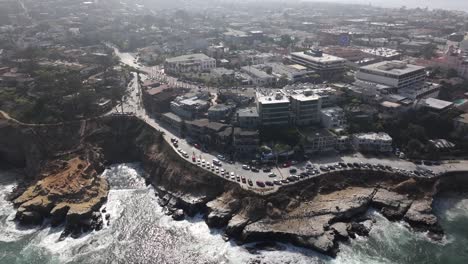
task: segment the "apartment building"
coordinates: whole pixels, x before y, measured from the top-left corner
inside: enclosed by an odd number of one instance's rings
[[[242,157],[251,157],[255,154],[260,142],[258,130],[247,130],[236,127],[233,131],[233,144],[232,144],[236,154]]]
[[[352,135],[352,143],[355,149],[361,151],[385,152],[392,152],[392,138],[386,133],[360,133]]]
[[[290,101],[288,97],[279,92],[274,93],[276,94],[264,96],[266,95],[257,94],[257,110],[259,114],[259,119],[261,126],[284,125],[288,125],[290,122]]]
[[[346,125],[346,119],[344,111],[341,107],[332,107],[328,108],[324,108],[320,111],[321,115],[321,123],[324,128],[329,129],[343,129]]]
[[[302,93],[297,94],[293,94],[290,96],[291,108],[291,119],[294,124],[298,126],[305,126],[318,123],[320,122],[320,112],[322,103],[321,102],[321,97],[313,94],[312,90],[306,90]]]
[[[164,66],[166,71],[172,73],[177,73],[198,72],[209,71],[212,69],[216,68],[216,60],[201,53],[196,54],[192,54],[175,57],[166,59]]]

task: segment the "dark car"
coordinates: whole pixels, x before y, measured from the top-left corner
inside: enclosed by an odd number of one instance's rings
[[[290,183],[289,182],[289,180],[285,179],[280,181],[284,184]]]
[[[431,166],[433,165],[433,162],[429,161],[424,161],[424,165]]]
[[[256,181],[257,186],[261,187],[265,187],[265,183],[261,181]]]
[[[248,182],[249,186],[253,186],[253,183],[251,179],[249,179]]]
[[[353,164],[354,167],[358,168],[362,167],[361,166],[359,163],[355,162]]]
[[[267,173],[272,171],[271,170],[271,169],[267,167],[265,167],[264,169],[263,167],[263,172]]]
[[[295,182],[297,180],[296,176],[290,176],[286,179],[291,182]]]
[[[282,185],[282,182],[279,180],[275,180],[274,183],[276,185]]]
[[[259,172],[259,169],[255,167],[252,167],[251,170],[253,172]]]
[[[297,169],[293,168],[292,167],[289,171],[289,173],[296,173],[297,171]]]
[[[348,167],[347,164],[343,163],[345,162],[340,162],[339,165],[343,168],[347,168]]]
[[[354,167],[352,163],[348,163],[346,164],[349,168],[353,168]]]
[[[336,169],[333,165],[329,165],[327,168],[330,170],[335,170]]]
[[[325,171],[329,171],[329,169],[328,168],[324,166],[320,166],[320,170]]]
[[[266,180],[265,185],[270,186],[274,186],[273,182],[269,181],[267,181]]]

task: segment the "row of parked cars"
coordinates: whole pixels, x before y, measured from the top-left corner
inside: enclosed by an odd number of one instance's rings
[[[346,163],[340,162],[340,163],[324,166],[320,166],[320,171],[325,172],[344,169],[357,169],[382,171],[397,172],[409,176],[433,176],[436,174],[432,170],[421,168],[417,170],[412,171],[398,168],[394,168],[388,165],[377,164],[363,163],[356,163],[358,162],[350,163]]]

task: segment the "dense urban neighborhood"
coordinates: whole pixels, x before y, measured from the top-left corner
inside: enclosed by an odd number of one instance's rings
[[[147,113],[151,119],[179,140],[183,140],[191,146],[183,152],[196,161],[206,153],[221,157],[222,162],[238,162],[254,169],[289,166],[293,163],[324,156],[348,156],[352,153],[438,164],[447,159],[462,159],[468,156],[468,93],[466,59],[468,53],[467,18],[463,13],[434,10],[385,9],[363,6],[343,14],[322,4],[296,4],[302,8],[276,9],[245,9],[240,5],[237,12],[226,6],[213,6],[191,13],[181,10],[153,15],[136,6],[119,3],[109,16],[99,16],[113,1],[71,2],[48,13],[47,6],[59,1],[40,3],[32,1],[3,1],[1,9],[10,12],[3,19],[1,30],[1,109],[18,119],[27,122],[58,122],[113,113]],[[209,166],[212,159],[205,159]]]
[[[277,193],[311,183],[320,185],[329,174],[331,179],[353,175],[383,177],[390,190],[412,200],[406,206],[403,201],[384,213],[387,218],[404,219],[410,223],[432,220],[432,198],[438,193],[427,187],[442,176],[468,172],[468,14],[464,12],[422,8],[383,8],[371,5],[350,5],[316,2],[210,1],[24,0],[0,0],[0,129],[14,127],[40,141],[38,148],[21,147],[25,158],[12,149],[13,141],[0,140],[0,158],[28,166],[38,166],[34,172],[41,176],[25,182],[37,185],[35,189],[20,188],[13,203],[19,208],[15,219],[28,223],[44,217],[30,214],[28,205],[41,203],[55,217],[64,218],[62,211],[80,211],[69,204],[46,206],[43,189],[53,189],[72,181],[74,197],[90,185],[88,192],[99,197],[100,201],[86,207],[95,209],[103,204],[109,188],[105,182],[89,181],[84,175],[96,175],[113,163],[120,163],[128,159],[113,157],[124,154],[143,163],[147,174],[178,175],[189,172],[189,179],[146,179],[146,184],[161,185],[159,203],[167,207],[166,213],[178,221],[203,204],[209,225],[244,229],[242,239],[249,241],[246,229],[261,238],[269,237],[251,226],[254,222],[268,225],[284,216],[266,202],[267,223],[249,215],[235,218],[233,212],[241,214],[238,204],[225,202],[248,191],[268,200]],[[336,256],[337,229],[328,244],[323,242],[331,225],[342,218],[324,220],[314,214],[314,221],[320,222],[320,238],[305,241],[285,235],[292,244],[313,248],[327,255]],[[66,138],[74,144],[49,143],[57,126],[65,135],[75,128],[78,134]],[[193,179],[193,199],[174,198],[181,193],[171,187],[187,184]],[[382,190],[377,183],[366,208],[371,204],[381,209],[389,205],[380,201]],[[286,203],[284,211],[291,215],[315,198]],[[297,192],[297,198],[305,193],[331,194],[335,186],[321,189],[315,185]],[[328,211],[322,215],[348,214],[354,207],[325,206]],[[417,217],[404,215],[412,205],[423,200],[430,208],[416,207]],[[436,218],[427,230],[441,236]],[[80,237],[75,224],[63,233]],[[45,181],[50,177],[69,177],[63,182]],[[30,162],[27,157],[38,157],[44,153],[43,162]],[[5,138],[19,134],[5,129]],[[103,134],[118,138],[109,143]],[[67,161],[52,162],[58,157]],[[273,201],[282,204],[281,196]],[[411,184],[400,179],[411,179]],[[127,149],[112,152],[119,147]]]

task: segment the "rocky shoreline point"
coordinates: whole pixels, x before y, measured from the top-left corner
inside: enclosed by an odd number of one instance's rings
[[[97,157],[93,157],[93,162],[88,161],[90,157],[77,156],[68,160],[55,160],[48,163],[43,168],[40,179],[29,187],[17,197],[12,200],[13,204],[17,207],[17,211],[15,219],[19,224],[26,226],[41,225],[45,219],[50,219],[51,226],[57,226],[65,222],[65,227],[60,238],[63,239],[68,236],[78,237],[84,232],[92,230],[100,230],[103,226],[103,220],[99,208],[105,203],[109,189],[107,180],[97,174],[103,170],[95,167]]]
[[[204,215],[208,226],[225,229],[226,239],[231,238],[241,244],[248,242],[290,242],[296,245],[312,249],[330,256],[335,256],[339,250],[339,242],[368,234],[374,221],[365,216],[369,209],[377,209],[387,218],[394,221],[406,221],[414,230],[427,231],[433,239],[443,238],[443,231],[432,211],[432,203],[435,196],[443,191],[466,190],[468,183],[466,173],[449,173],[433,178],[409,177],[392,172],[351,170],[332,172],[305,180],[295,184],[282,186],[277,192],[265,195],[244,189],[236,183],[227,180],[182,159],[163,138],[161,133],[136,117],[126,116],[109,116],[101,118],[53,125],[33,125],[21,124],[13,120],[0,120],[0,155],[11,163],[24,168],[32,184],[12,201],[18,208],[16,220],[21,224],[38,224],[49,216],[54,224],[65,223],[65,235],[78,236],[83,229],[99,229],[100,225],[97,209],[105,202],[109,188],[105,180],[98,176],[103,170],[102,164],[112,164],[126,162],[141,162],[145,172],[146,183],[155,186],[160,205],[165,207],[166,213],[177,220],[200,213]],[[65,153],[82,153],[62,161]]]

